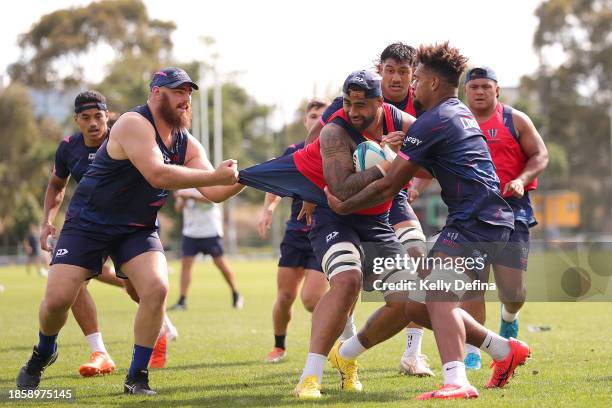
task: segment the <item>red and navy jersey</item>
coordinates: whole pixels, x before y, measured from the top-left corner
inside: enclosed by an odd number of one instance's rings
[[[293,157],[295,165],[299,172],[322,190],[326,185],[323,170],[322,158],[320,152],[320,137],[315,140],[304,148],[294,153]],[[351,125],[343,109],[335,112],[330,122],[338,125],[345,129],[349,136],[356,145],[367,140],[379,142],[368,135],[359,132]],[[403,123],[401,113],[397,108],[385,103],[383,106],[384,117],[383,126],[383,134],[387,134],[394,131],[402,129]],[[388,211],[392,203],[392,199],[386,202],[371,208],[358,211],[356,214],[367,215],[381,214]]]
[[[514,127],[512,116],[512,107],[502,104],[498,100],[494,114],[486,121],[479,124],[482,131],[485,137],[499,178],[502,191],[504,186],[509,182],[517,178],[523,170],[528,160],[519,143],[519,136]],[[524,187],[525,191],[533,190],[537,188],[537,178]]]
[[[76,133],[63,139],[56,150],[53,173],[59,178],[66,179],[70,176],[78,183],[87,170],[89,166],[93,161],[99,146],[93,147],[89,147],[85,145],[84,137],[82,133]]]
[[[92,163],[79,184],[71,201],[67,214],[67,219],[74,219],[88,224],[88,228],[100,227],[98,228],[112,227],[118,230],[132,230],[136,228],[156,228],[157,212],[166,201],[169,194],[167,190],[156,188],[150,185],[130,160],[115,160],[110,157],[107,150],[108,138],[100,147]],[[154,127],[156,143],[162,154],[166,164],[184,165],[188,140],[187,130],[175,131],[171,148],[167,148],[158,133],[150,110],[148,105],[143,105],[130,110],[138,113],[147,119]]]
[[[485,139],[477,122],[470,110],[458,98],[454,97],[443,100],[435,107],[421,114],[408,130],[408,134],[400,151],[399,156],[428,170],[438,181],[442,189],[441,197],[448,207],[449,213],[447,225],[456,220],[478,219],[488,224],[514,227],[514,218],[512,209],[501,196],[498,179]]]
[[[298,220],[297,218],[301,210],[303,201],[298,198],[293,198],[292,202],[291,213],[290,217],[286,223],[286,230],[297,230],[305,232],[309,231],[310,227],[306,223],[305,216],[302,220]],[[304,142],[300,142],[302,143],[293,144],[288,147],[283,153],[281,157],[290,155],[294,153],[299,150],[304,148]]]
[[[500,181],[500,188],[503,191],[505,185],[519,176],[523,170],[528,160],[519,143],[519,136],[514,126],[512,115],[513,108],[498,101],[493,115],[486,121],[479,125],[486,139],[488,147]],[[526,222],[530,225],[535,225],[535,220],[531,206],[528,197],[521,199],[517,199],[508,194],[504,196],[515,212],[515,218]],[[537,189],[537,178],[524,187],[525,192]]]

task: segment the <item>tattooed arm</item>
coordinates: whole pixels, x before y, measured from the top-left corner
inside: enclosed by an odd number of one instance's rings
[[[332,194],[334,191],[326,191],[328,203],[333,211],[339,214],[349,214],[365,208],[369,208],[386,201],[392,198],[400,191],[419,169],[417,165],[398,156],[391,164],[385,176],[373,182],[348,199],[343,199]]]
[[[320,137],[321,153],[323,165],[323,170],[326,183],[330,191],[340,199],[345,200],[362,190],[369,184],[383,176],[382,172],[376,167],[374,167],[362,172],[355,172],[352,156],[352,142],[349,136],[343,128],[333,123],[329,123],[322,129]],[[385,162],[384,165],[388,166],[390,162]]]

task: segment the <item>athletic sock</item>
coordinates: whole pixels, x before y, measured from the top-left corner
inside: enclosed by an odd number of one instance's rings
[[[356,335],[357,331],[356,332],[356,327],[354,321],[354,313],[351,313],[348,317],[346,322],[345,327],[341,335],[340,336],[340,340],[346,340]]]
[[[463,386],[469,384],[466,373],[465,366],[463,362],[456,361],[452,361],[443,365],[442,370],[444,378],[444,385],[450,385]]]
[[[424,332],[424,330],[420,328],[406,328],[406,348],[404,354],[405,357],[419,355],[421,354],[421,349],[422,339]]]
[[[100,332],[96,332],[86,336],[85,337],[90,346],[92,353],[95,352],[100,352],[107,353],[107,351],[104,344],[101,333]]]
[[[502,309],[501,311],[502,319],[507,322],[510,323],[517,319],[518,315],[519,312],[513,313],[507,311],[505,305],[502,304]]]
[[[185,305],[186,301],[186,296],[183,296],[181,295],[177,303],[177,304],[181,305]]]
[[[153,348],[146,347],[137,345],[134,345],[132,361],[129,369],[128,376],[133,377],[138,370],[147,369],[151,355],[153,351]]]
[[[48,336],[39,331],[39,342],[37,348],[39,355],[44,357],[48,357],[52,355],[56,351],[57,347],[56,341],[59,334]]]
[[[234,305],[235,305],[238,300],[239,296],[240,296],[238,292],[236,291],[232,291],[233,306]]]
[[[323,370],[327,357],[323,355],[314,353],[308,353],[306,362],[300,381],[302,381],[307,377],[315,375],[320,385],[322,381]]]
[[[275,341],[275,347],[278,348],[285,350],[286,348],[285,344],[286,334],[282,334],[284,335],[274,335]]]
[[[488,329],[486,337],[483,343],[479,348],[492,357],[493,359],[498,361],[506,358],[510,352],[510,346],[508,340],[489,330]]]
[[[481,350],[477,347],[473,345],[469,344],[466,343],[464,346],[464,352],[466,356],[469,354],[477,354],[480,358],[481,354]]]
[[[342,358],[347,359],[355,359],[361,354],[367,350],[360,342],[357,335],[355,335],[344,342],[339,349],[339,353]]]

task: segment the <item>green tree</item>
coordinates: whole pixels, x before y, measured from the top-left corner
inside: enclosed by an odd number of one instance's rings
[[[534,46],[540,57],[540,68],[532,78],[524,78],[522,87],[538,94],[543,125],[541,130],[546,142],[552,147],[551,152],[557,154],[562,150],[572,154],[566,155],[569,179],[565,186],[582,193],[584,227],[593,232],[606,227],[602,219],[592,216],[597,213],[605,213],[605,218],[612,216],[612,210],[609,203],[612,198],[612,155],[610,148],[610,123],[608,110],[612,100],[612,43],[610,39],[610,28],[612,24],[612,3],[608,0],[549,0],[542,3],[535,12],[540,21],[534,37]],[[551,50],[562,50],[565,58],[559,66],[551,66],[548,60]],[[564,166],[563,160],[557,160],[556,165]],[[597,207],[604,211],[594,211]]]
[[[45,119],[38,120],[33,116],[31,103],[26,88],[18,83],[13,83],[0,94],[0,143],[3,147],[0,151],[0,182],[5,193],[0,201],[0,233],[3,237],[4,246],[19,242],[21,234],[27,229],[27,224],[38,221],[40,214],[42,199],[50,168],[49,164],[53,153],[55,141],[59,139],[59,128],[53,123]]]
[[[58,10],[44,16],[27,32],[20,36],[18,42],[22,50],[22,58],[8,68],[12,80],[19,80],[34,87],[46,88],[59,82],[70,84],[79,84],[83,82],[83,69],[79,58],[99,44],[108,44],[117,52],[118,58],[115,62],[145,64],[152,58],[168,59],[172,48],[171,35],[175,28],[175,23],[149,19],[144,3],[139,0],[107,0],[92,3],[87,6]],[[143,71],[135,70],[128,78],[132,79]],[[111,73],[118,64],[112,63]],[[71,65],[71,72],[63,73]]]

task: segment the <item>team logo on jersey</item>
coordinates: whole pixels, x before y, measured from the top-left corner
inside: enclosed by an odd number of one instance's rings
[[[335,231],[326,236],[326,242],[329,243],[332,239],[336,238],[339,234],[339,232]]]
[[[95,157],[95,153],[89,153],[88,155],[88,159],[89,161],[93,161]]]
[[[487,131],[489,135],[491,138],[495,138],[497,134],[497,129],[490,129]]]
[[[479,129],[479,126],[476,120],[472,117],[470,117],[460,116],[460,120],[462,125],[464,129],[474,128]]]
[[[63,249],[58,249],[56,252],[56,256],[62,256],[66,255],[69,251],[66,249],[61,248]]]

